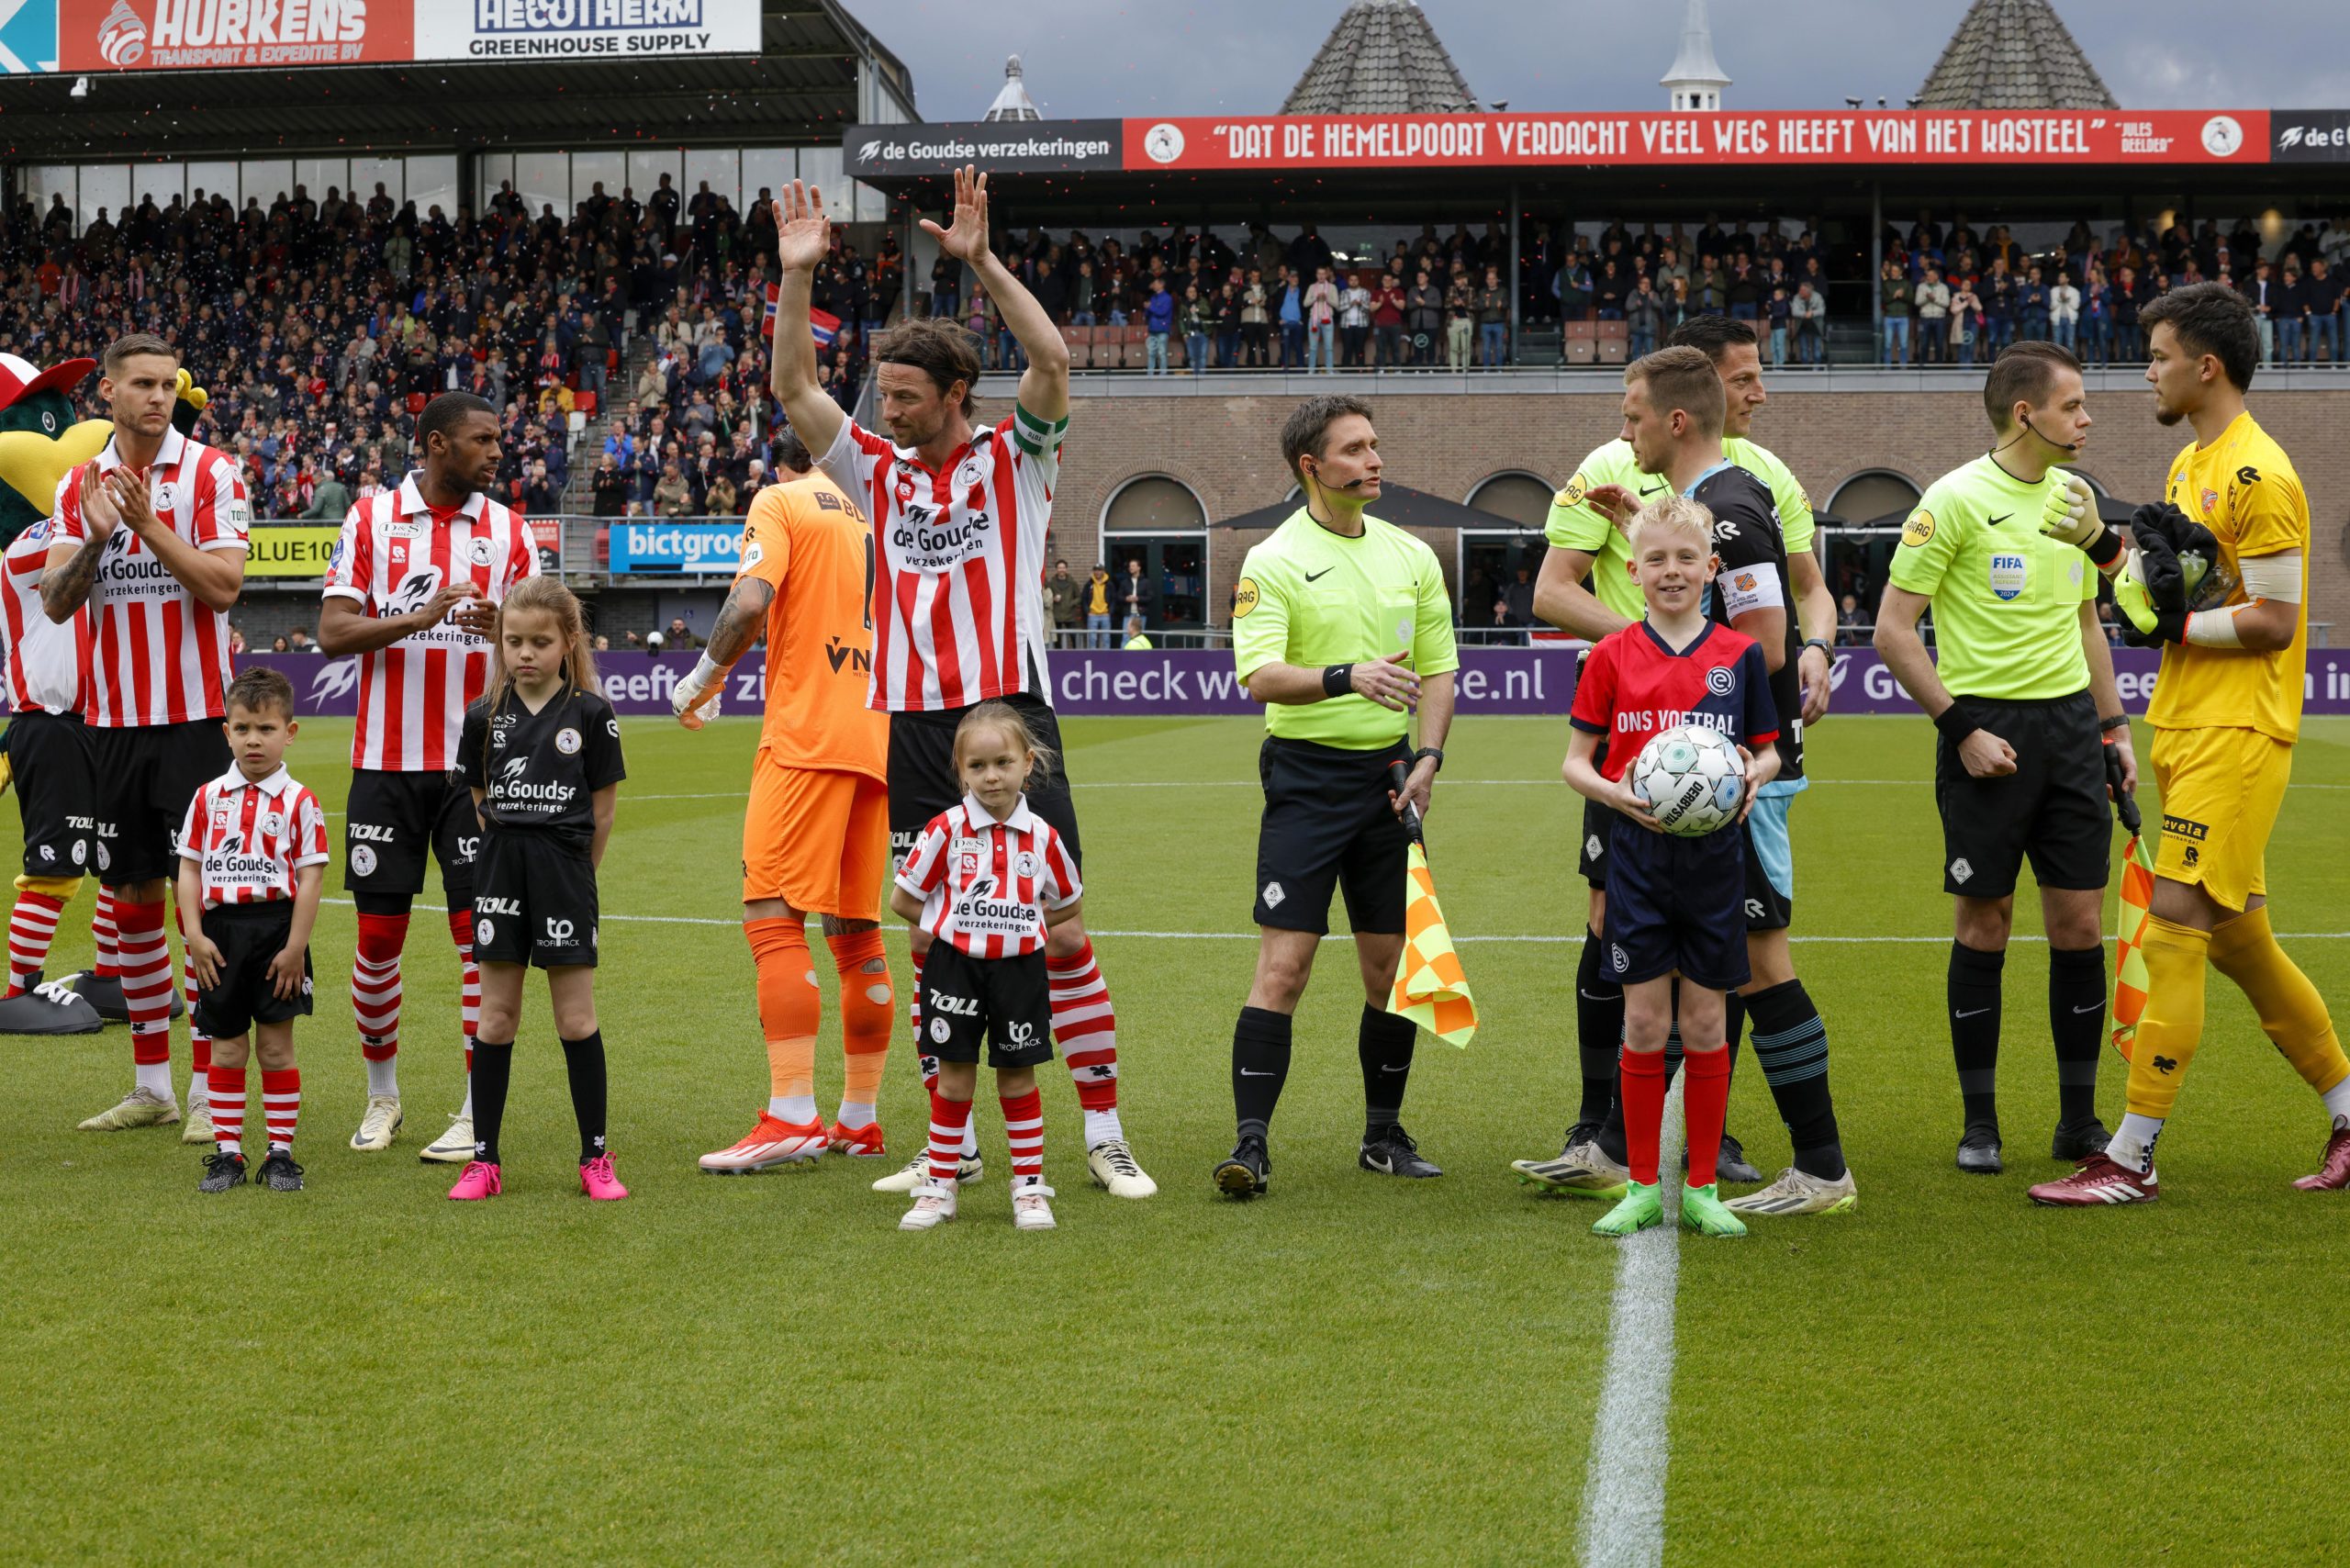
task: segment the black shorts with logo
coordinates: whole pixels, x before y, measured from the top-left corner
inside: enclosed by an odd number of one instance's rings
[[[440,867],[447,903],[456,909],[473,901],[475,860],[483,835],[470,791],[458,773],[354,769],[346,812],[345,890],[358,893],[412,896],[423,890],[428,849]]]
[[[982,1041],[986,1042],[988,1065],[999,1069],[1034,1066],[1053,1059],[1047,969],[1043,950],[1018,957],[979,960],[943,939],[931,945],[922,970],[923,1053],[945,1062],[979,1063]]]
[[[92,726],[97,842],[95,854],[101,882],[109,887],[176,877],[179,866],[176,839],[191,801],[202,786],[226,772],[234,759],[219,719],[200,719],[174,724],[112,728]]]
[[[2014,893],[2021,861],[2029,856],[2036,880],[2042,889],[2102,890],[2109,879],[2112,814],[2107,796],[2104,754],[2094,698],[2087,689],[2070,697],[2029,701],[1959,697],[1957,704],[1974,722],[2009,743],[2016,754],[2016,773],[1980,779],[1969,776],[1954,745],[1946,735],[1938,739],[1934,786],[1945,840],[1945,891],[1957,895],[1998,900]]]
[[[81,877],[88,870],[95,844],[94,733],[78,713],[52,714],[38,708],[15,714],[0,740],[9,762],[24,834],[23,874],[36,879]]]
[[[487,833],[473,864],[475,950],[477,960],[541,967],[593,967],[598,963],[599,905],[594,868],[588,849],[565,845],[548,833],[525,829]]]
[[[313,1013],[311,958],[305,948],[302,984],[291,998],[277,997],[269,971],[270,965],[288,943],[295,907],[292,900],[275,900],[255,904],[228,904],[203,912],[202,932],[221,952],[216,985],[198,993],[193,1021],[196,1031],[214,1038],[234,1038],[257,1024],[276,1024]]]
[[[1727,825],[1699,838],[1680,837],[1655,832],[1619,815],[1610,847],[1610,872],[1603,939],[1607,944],[1604,973],[1618,984],[1632,985],[1677,972],[1694,984],[1723,991],[1737,990],[1751,978],[1747,947],[1745,845],[1741,833]]]
[[[1350,927],[1357,934],[1401,934],[1405,930],[1407,834],[1388,800],[1390,764],[1411,761],[1411,748],[1402,740],[1374,750],[1352,750],[1268,735],[1260,750],[1259,769],[1265,801],[1259,839],[1254,922],[1262,926],[1326,935],[1333,889],[1343,890]]]
[[[887,767],[892,873],[901,868],[930,820],[959,802],[965,795],[954,764],[954,735],[968,707],[936,711],[891,713]],[[1075,866],[1083,867],[1080,834],[1057,717],[1049,704],[1028,693],[1014,693],[1001,700],[1022,714],[1035,743],[1049,750],[1050,761],[1031,777],[1026,792],[1030,810],[1055,828]]]
[[[1606,886],[1608,848],[1616,823],[1621,819],[1620,812],[1585,797],[1583,812],[1582,841],[1579,848],[1578,869],[1592,889],[1604,891]],[[1595,755],[1594,766],[1598,767],[1605,761],[1605,743]]]

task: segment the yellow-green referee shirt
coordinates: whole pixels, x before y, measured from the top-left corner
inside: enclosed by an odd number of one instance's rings
[[[1591,490],[1606,485],[1620,485],[1645,504],[1670,492],[1670,483],[1662,476],[1644,474],[1638,468],[1629,442],[1618,438],[1595,450],[1582,462],[1565,487],[1555,494],[1544,532],[1550,546],[1582,551],[1594,558],[1588,589],[1609,610],[1632,621],[1642,620],[1646,610],[1640,590],[1628,576],[1628,543],[1611,520],[1584,499]],[[1773,493],[1789,557],[1812,549],[1816,529],[1808,497],[1788,468],[1775,454],[1743,438],[1726,438],[1723,443],[1726,459],[1760,478]]]
[[[1427,545],[1396,527],[1366,514],[1360,537],[1348,537],[1326,529],[1301,508],[1246,556],[1237,591],[1233,622],[1237,674],[1242,681],[1268,664],[1281,663],[1316,669],[1336,664],[1369,662],[1408,649],[1410,667],[1424,678],[1455,671],[1459,665],[1450,606],[1437,557]],[[1308,704],[1268,704],[1268,730],[1275,736],[1355,750],[1383,749],[1406,735],[1412,717],[1352,694]]]

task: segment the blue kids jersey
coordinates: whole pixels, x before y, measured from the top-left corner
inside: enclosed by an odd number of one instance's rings
[[[1644,619],[1606,636],[1593,647],[1576,688],[1571,711],[1572,727],[1600,736],[1606,744],[1599,769],[1610,781],[1620,779],[1652,736],[1678,725],[1711,728],[1751,751],[1777,738],[1780,725],[1770,689],[1770,674],[1758,644],[1730,627],[1710,621],[1687,648],[1675,652]]]

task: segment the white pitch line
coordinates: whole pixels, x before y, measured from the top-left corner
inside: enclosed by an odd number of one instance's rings
[[[1089,934],[1096,937],[1147,940],[1258,942],[1259,932],[1169,931],[1091,928]],[[1946,945],[1951,938],[1940,935],[1792,935],[1791,942],[1829,945]],[[1585,939],[1580,935],[1455,935],[1455,944],[1579,945]],[[740,916],[728,918],[604,913],[600,920],[633,924],[663,924],[729,927],[741,924]],[[2280,940],[2350,940],[2350,931],[2277,934]],[[2010,937],[2010,944],[2044,944],[2044,935],[2016,935]],[[444,913],[446,907],[420,902],[412,907]],[[352,900],[324,897],[322,903],[350,907]],[[1324,940],[1347,941],[1347,933],[1326,935]]]
[[[1580,1559],[1586,1568],[1662,1568],[1676,1312],[1679,1183],[1663,1182],[1664,1224],[1622,1241],[1611,1305],[1608,1355],[1591,1438],[1580,1533]],[[1665,1103],[1660,1142],[1660,1171],[1675,1170],[1682,1143],[1682,1081],[1677,1076]]]

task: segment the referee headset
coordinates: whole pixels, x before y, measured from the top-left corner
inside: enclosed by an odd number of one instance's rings
[[[1300,463],[1305,477],[1316,488],[1326,493],[1359,490],[1368,483],[1367,474],[1342,485],[1332,485],[1321,479],[1319,472],[1321,460],[1318,456],[1312,459],[1312,467],[1305,466],[1306,459],[1301,455]],[[1312,517],[1312,508],[1310,503],[1306,510]]]

